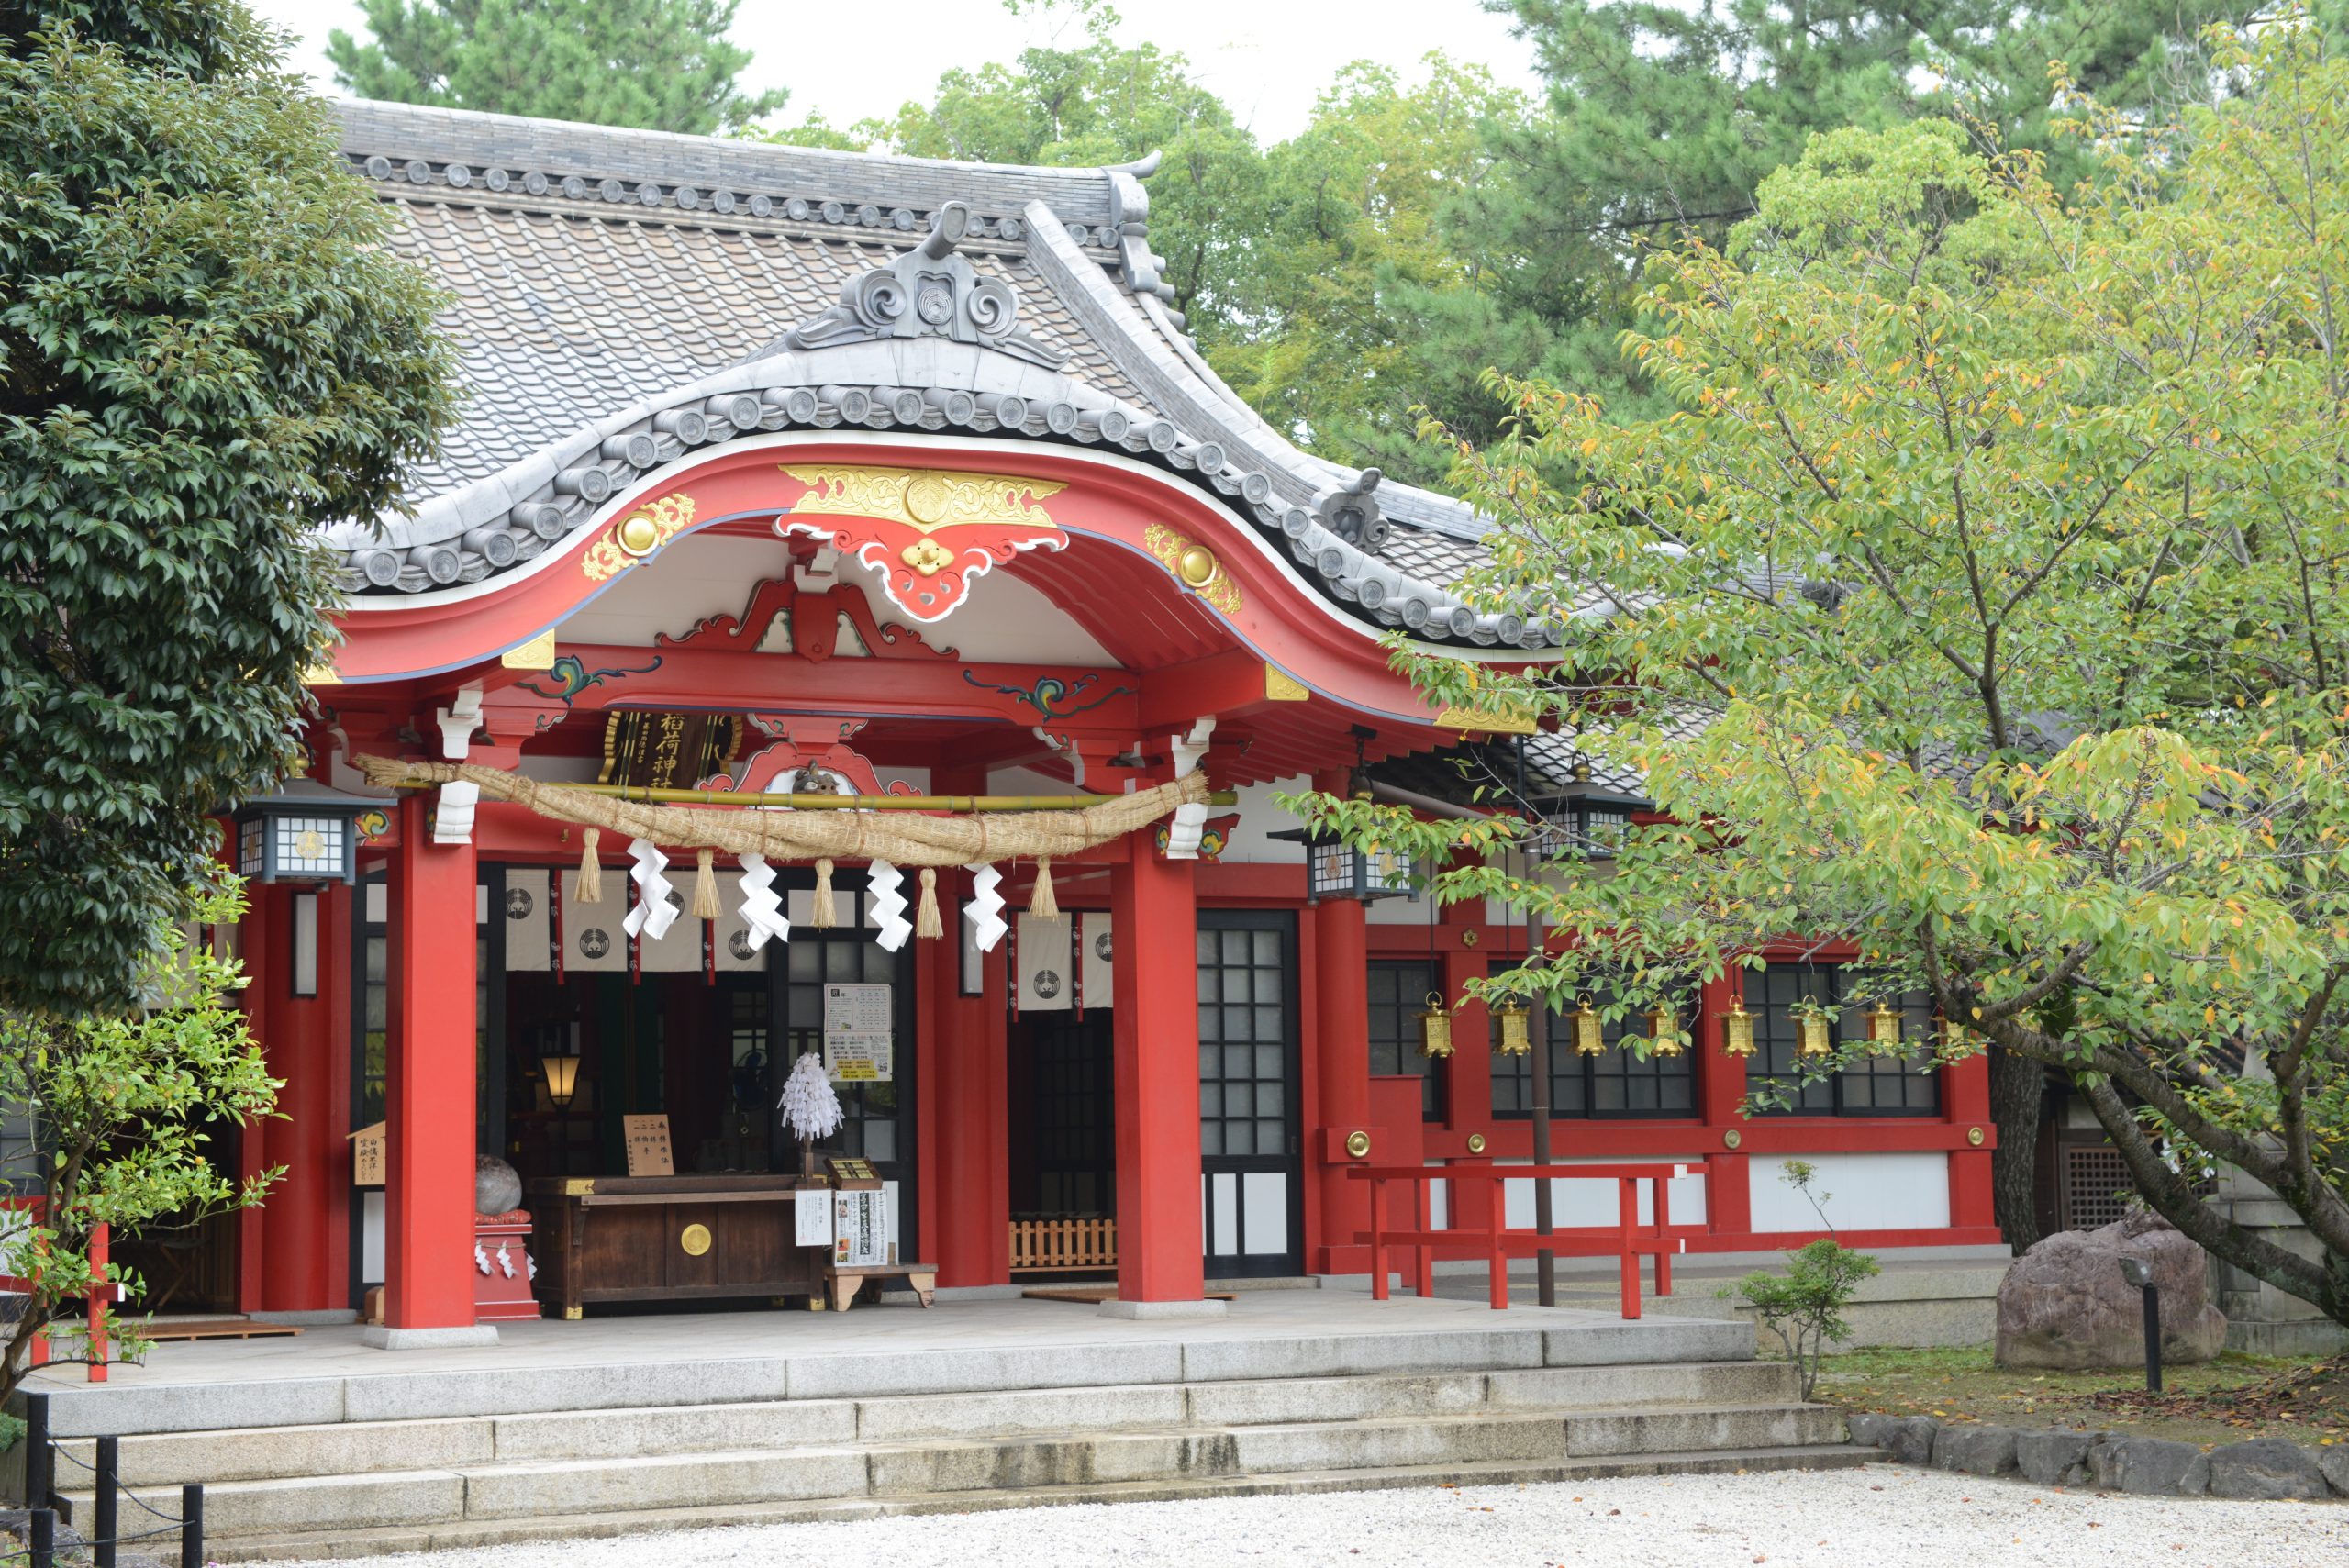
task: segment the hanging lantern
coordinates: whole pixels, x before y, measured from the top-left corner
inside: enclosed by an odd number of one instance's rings
[[[1723,1056],[1747,1060],[1755,1054],[1753,1033],[1753,1016],[1745,1009],[1741,996],[1732,996],[1730,1010],[1721,1016]]]
[[[1811,1009],[1798,1015],[1798,1058],[1816,1060],[1831,1057],[1834,1052],[1828,1020],[1822,1013]]]
[[[1964,1054],[1970,1050],[1969,1035],[1965,1028],[1954,1019],[1945,1016],[1939,1019],[1942,1052],[1954,1057]]]
[[[1446,1011],[1442,994],[1431,993],[1428,997],[1428,1006],[1419,1014],[1422,1054],[1431,1059],[1447,1059],[1453,1054],[1451,1015]]]
[[[1653,1034],[1653,1051],[1656,1056],[1676,1058],[1683,1053],[1686,1045],[1677,1029],[1675,1014],[1669,1006],[1658,1006],[1650,1013]]]
[[[1575,1050],[1580,1056],[1594,1057],[1602,1054],[1606,1049],[1600,1015],[1585,996],[1573,1016]]]
[[[1902,1045],[1902,1015],[1886,1000],[1880,1000],[1868,1013],[1868,1034],[1872,1055],[1898,1055]]]
[[[557,1110],[567,1110],[574,1099],[581,1057],[550,1053],[541,1058],[541,1066],[550,1102]]]
[[[384,796],[356,795],[336,790],[305,776],[305,758],[298,754],[288,777],[271,794],[247,800],[234,811],[239,873],[250,880],[355,884],[357,878],[358,817],[384,809],[393,803]]]
[[[1495,1051],[1502,1056],[1520,1057],[1530,1055],[1531,1049],[1528,1009],[1520,999],[1510,997],[1492,1005],[1490,1011],[1498,1027]]]

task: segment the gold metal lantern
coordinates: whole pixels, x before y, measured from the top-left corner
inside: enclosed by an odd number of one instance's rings
[[[1867,1014],[1869,1041],[1872,1055],[1897,1055],[1902,1048],[1902,1015],[1887,1002],[1881,999]]]
[[[1739,1059],[1751,1059],[1755,1053],[1753,1016],[1744,1008],[1742,996],[1732,996],[1729,1010],[1721,1016],[1722,1052],[1724,1056]]]
[[[1451,1014],[1446,1010],[1442,994],[1431,992],[1427,997],[1428,1006],[1418,1015],[1420,1030],[1422,1054],[1431,1059],[1448,1059],[1453,1054]]]
[[[1494,1004],[1489,1010],[1498,1026],[1495,1050],[1502,1056],[1520,1057],[1530,1055],[1531,1048],[1528,1009],[1522,1001],[1513,996]]]
[[[1653,1051],[1656,1056],[1676,1059],[1685,1051],[1685,1042],[1679,1032],[1675,1012],[1669,1006],[1658,1006],[1650,1012],[1653,1035]]]
[[[1585,996],[1572,1017],[1574,1027],[1573,1035],[1574,1048],[1578,1054],[1587,1057],[1602,1055],[1606,1049],[1600,1015]]]
[[[1813,1060],[1828,1058],[1834,1053],[1829,1023],[1824,1015],[1817,1010],[1807,1010],[1798,1015],[1797,1023],[1798,1036],[1797,1054],[1799,1058]]]

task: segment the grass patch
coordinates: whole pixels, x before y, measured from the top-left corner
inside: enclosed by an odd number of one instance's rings
[[[2349,1442],[2349,1358],[2272,1358],[2230,1353],[2204,1364],[2165,1367],[2164,1396],[2145,1394],[2142,1370],[2024,1371],[1998,1368],[1988,1347],[1909,1349],[1878,1347],[1830,1356],[1823,1364],[1815,1397],[1850,1409],[2018,1427],[2078,1426],[2123,1431],[2208,1445],[2278,1435],[2315,1447]]]

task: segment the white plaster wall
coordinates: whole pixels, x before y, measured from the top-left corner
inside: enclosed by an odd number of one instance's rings
[[[1949,1160],[1944,1152],[1926,1151],[1887,1153],[1822,1153],[1755,1157],[1750,1163],[1750,1210],[1755,1232],[1815,1231],[1820,1229],[1820,1214],[1805,1195],[1783,1178],[1787,1160],[1801,1160],[1816,1168],[1809,1188],[1832,1226],[1839,1230],[1934,1229],[1950,1225]]]
[[[1619,1223],[1618,1188],[1613,1181],[1554,1179],[1551,1182],[1553,1224],[1562,1227],[1609,1227]],[[1553,1157],[1552,1163],[1561,1165],[1602,1163],[1687,1164],[1691,1173],[1667,1183],[1671,1222],[1675,1226],[1704,1224],[1708,1216],[1706,1181],[1701,1157],[1692,1155],[1641,1156],[1636,1160]],[[1504,1182],[1504,1225],[1517,1229],[1533,1227],[1535,1183],[1528,1179]],[[1637,1187],[1641,1223],[1653,1223],[1652,1184],[1642,1181]],[[1526,1164],[1530,1159],[1496,1162],[1501,1164]]]

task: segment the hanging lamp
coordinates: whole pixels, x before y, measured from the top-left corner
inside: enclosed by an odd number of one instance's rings
[[[1678,1058],[1685,1051],[1685,1042],[1678,1030],[1675,1013],[1668,1005],[1660,1005],[1650,1011],[1653,1053],[1659,1057]]]
[[[1872,1054],[1885,1056],[1898,1055],[1902,1045],[1902,1015],[1887,1000],[1880,1000],[1867,1014],[1869,1041]]]
[[[1753,1016],[1746,1010],[1741,995],[1731,996],[1730,1009],[1721,1016],[1722,1054],[1726,1057],[1750,1060],[1755,1053]]]
[[[1595,1057],[1603,1054],[1605,1047],[1602,1018],[1586,995],[1572,1017],[1574,1027],[1574,1049],[1581,1056]]]

